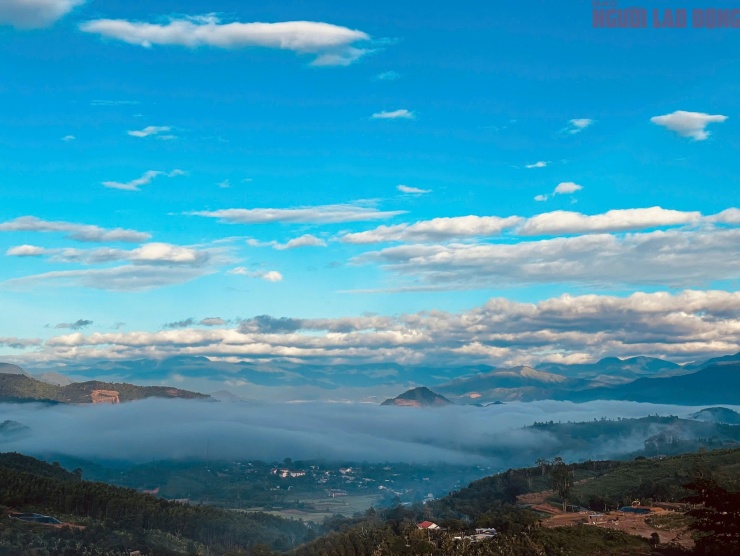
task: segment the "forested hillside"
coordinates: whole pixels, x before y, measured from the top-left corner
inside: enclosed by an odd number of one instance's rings
[[[192,552],[221,554],[231,550],[251,551],[259,545],[282,551],[288,550],[305,540],[308,530],[302,523],[260,513],[230,512],[207,506],[196,506],[164,500],[128,489],[81,480],[78,474],[65,472],[56,466],[14,454],[5,454],[0,459],[0,505],[8,511],[34,512],[53,516],[62,521],[82,525],[84,529],[72,528],[65,532],[67,548],[74,549],[89,543],[103,545],[112,550],[138,550],[156,553],[185,553]],[[4,530],[0,538],[0,547],[18,548],[23,527],[40,528],[35,525],[22,524],[22,528],[14,527]],[[41,536],[56,547],[57,529],[41,528]]]

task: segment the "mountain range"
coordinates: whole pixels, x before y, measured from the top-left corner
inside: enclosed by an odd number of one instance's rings
[[[216,361],[203,357],[181,356],[158,360],[149,359],[85,362],[33,369],[34,375],[15,365],[0,363],[0,378],[25,377],[27,381],[4,387],[3,396],[24,398],[32,391],[30,398],[88,404],[93,398],[92,391],[116,391],[120,401],[141,396],[184,397],[175,389],[168,389],[159,385],[176,383],[189,390],[212,393],[216,399],[273,399],[278,400],[333,399],[381,401],[409,388],[427,386],[454,403],[473,404],[551,399],[581,402],[602,399],[684,404],[740,404],[740,353],[682,365],[662,359],[642,356],[623,359],[612,357],[585,364],[563,364],[547,363],[509,368],[497,368],[486,365],[428,367],[403,365],[396,363],[320,365],[308,365],[285,361],[272,362]],[[144,384],[143,388],[155,388],[131,394],[120,383]],[[105,401],[106,394],[101,393],[96,401]]]

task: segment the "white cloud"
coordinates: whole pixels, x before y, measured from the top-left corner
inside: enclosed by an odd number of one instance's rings
[[[277,271],[251,271],[244,267],[237,267],[227,272],[227,274],[247,276],[254,278],[260,278],[270,282],[278,282],[283,280],[283,275]]]
[[[284,280],[283,279],[283,275],[276,271],[270,271],[261,276],[265,280],[272,282],[276,282]]]
[[[530,164],[525,165],[525,168],[530,169],[539,168],[543,168],[547,166],[549,162],[545,161],[538,161],[538,162]]]
[[[705,218],[707,221],[716,223],[727,224],[740,224],[740,209],[736,208],[729,208],[715,215],[710,216]]]
[[[692,138],[697,141],[706,140],[710,134],[705,128],[711,123],[723,123],[727,118],[727,116],[721,115],[712,115],[704,113],[679,110],[669,114],[652,117],[650,122],[664,127],[675,132],[680,136]]]
[[[540,214],[529,218],[518,230],[519,235],[547,235],[618,232],[696,223],[701,222],[702,216],[700,212],[686,212],[664,209],[660,207],[612,210],[602,214],[590,215],[567,211],[556,211]]]
[[[171,139],[175,137],[172,135],[162,135],[160,134],[171,132],[171,126],[148,126],[140,130],[131,130],[126,133],[130,136],[141,138],[152,136],[156,136],[162,139]]]
[[[427,189],[422,189],[414,187],[403,185],[399,185],[395,188],[400,192],[408,194],[416,194],[418,195],[430,193],[433,190]]]
[[[224,189],[226,189],[231,188],[231,184],[229,179],[225,179],[217,184],[218,187]]]
[[[539,202],[546,201],[555,195],[568,194],[572,194],[583,189],[583,187],[573,182],[561,182],[556,186],[551,194],[543,194],[535,196],[534,199]]]
[[[104,187],[128,191],[132,191],[136,192],[140,191],[140,187],[149,184],[157,177],[163,175],[167,175],[167,177],[174,177],[181,176],[186,174],[183,170],[176,169],[168,173],[153,170],[147,171],[140,177],[128,182],[105,181],[101,183]]]
[[[156,263],[161,262],[181,264],[181,263],[190,264],[201,262],[208,255],[204,252],[193,248],[184,247],[165,243],[152,242],[154,243],[148,243],[136,249],[131,252],[130,260],[136,262]]]
[[[63,141],[67,142],[76,140],[76,137],[73,135],[67,135],[63,137],[62,140]]]
[[[285,244],[278,244],[274,247],[279,250],[285,250],[294,248],[311,246],[318,247],[326,247],[327,245],[325,241],[311,234],[305,234],[301,236],[290,240]]]
[[[17,246],[9,248],[6,252],[6,256],[29,257],[37,257],[45,255],[48,251],[42,247],[25,244],[26,245]]]
[[[575,134],[579,133],[594,124],[594,120],[585,118],[570,119],[567,126],[563,131],[570,134]]]
[[[371,118],[374,119],[414,119],[415,115],[413,112],[406,109],[400,109],[392,111],[384,111],[378,112],[373,114]]]
[[[79,25],[82,31],[92,33],[148,48],[154,45],[175,45],[193,48],[204,46],[229,49],[251,47],[261,47],[288,50],[298,53],[316,55],[312,65],[342,66],[350,64],[368,51],[352,45],[367,41],[371,38],[364,32],[323,22],[295,21],[272,23],[241,23],[237,22],[223,23],[214,15],[202,16],[174,19],[165,24],[159,24],[107,19],[89,21]]]
[[[219,219],[223,222],[235,224],[258,224],[278,222],[289,223],[326,224],[367,221],[385,219],[405,213],[405,211],[383,211],[354,204],[336,204],[284,209],[274,208],[240,209],[236,208],[211,211],[200,211],[189,213],[193,215]]]
[[[86,0],[1,0],[0,5],[0,24],[8,24],[20,29],[30,29],[46,27],[51,25],[64,16],[77,6],[83,4]]]
[[[373,230],[355,233],[348,233],[340,237],[341,242],[356,244],[368,244],[388,242],[431,242],[498,235],[507,228],[512,228],[521,223],[523,219],[515,216],[505,218],[469,215],[460,217],[445,217],[422,221],[411,224],[402,224],[391,226],[381,226]]]
[[[583,187],[573,182],[562,182],[558,184],[554,190],[553,194],[571,194],[583,189]]]
[[[33,216],[25,216],[9,221],[0,223],[0,232],[30,231],[35,232],[59,232],[74,240],[86,242],[125,242],[134,243],[146,241],[150,238],[150,234],[121,228],[107,229],[96,226],[59,221],[46,221]]]

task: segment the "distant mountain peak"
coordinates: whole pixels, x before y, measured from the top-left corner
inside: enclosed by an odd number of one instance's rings
[[[454,404],[450,400],[432,391],[426,387],[418,387],[407,391],[392,399],[385,400],[381,405],[407,406],[410,407],[436,407]]]
[[[30,376],[25,370],[18,366],[13,364],[5,363],[0,363],[0,373],[7,374],[15,374],[19,375]]]

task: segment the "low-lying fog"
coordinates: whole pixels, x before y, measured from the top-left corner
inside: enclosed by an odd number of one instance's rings
[[[148,399],[119,405],[47,406],[36,404],[0,404],[0,422],[13,419],[31,428],[31,433],[0,436],[0,451],[16,451],[31,455],[62,454],[88,459],[136,462],[165,459],[231,459],[280,461],[287,457],[297,460],[322,459],[338,461],[483,463],[505,467],[533,465],[535,457],[562,456],[569,460],[615,457],[642,448],[645,437],[600,438],[575,452],[548,432],[521,428],[536,421],[591,421],[602,418],[639,417],[658,414],[684,417],[702,408],[615,401],[602,401],[579,404],[555,401],[504,404],[486,407],[458,406],[430,409],[378,406],[365,404],[214,402]]]

